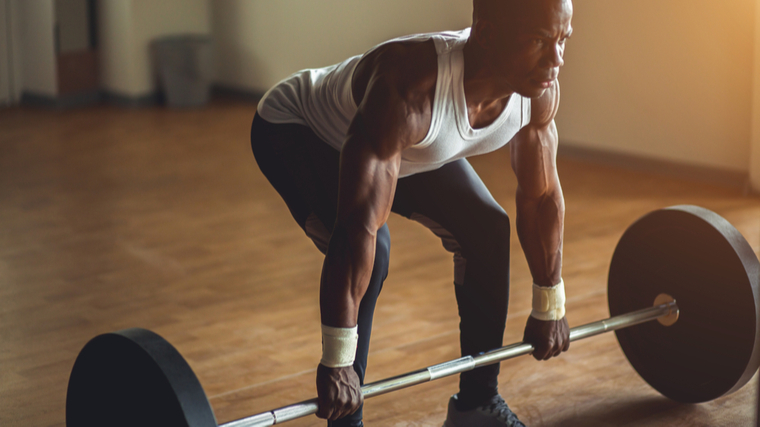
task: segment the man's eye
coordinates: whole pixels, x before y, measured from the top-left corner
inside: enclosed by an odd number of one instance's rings
[[[536,45],[540,46],[544,44],[544,41],[541,39],[532,39],[532,43]]]

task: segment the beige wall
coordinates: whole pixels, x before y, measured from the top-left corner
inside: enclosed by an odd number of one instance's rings
[[[21,52],[20,59],[22,67],[23,79],[22,83],[24,91],[40,95],[56,97],[58,92],[54,40],[54,21],[55,17],[53,0],[17,0],[19,23],[19,32],[21,40]]]
[[[752,91],[752,65],[754,52],[755,0],[734,0],[723,2],[711,0],[639,0],[633,1],[575,0],[575,32],[566,51],[566,65],[561,74],[562,104],[557,122],[562,140],[566,143],[615,152],[645,156],[697,165],[747,172],[749,168]]]
[[[353,55],[359,54],[378,43],[392,37],[419,32],[460,29],[469,26],[471,17],[471,0],[386,0],[379,2],[348,0],[283,0],[273,1],[251,0],[214,0],[213,5],[213,29],[217,47],[217,80],[224,85],[257,91],[264,91],[281,79],[300,69],[330,65]]]
[[[152,94],[156,88],[153,65],[150,56],[150,42],[156,38],[167,35],[188,33],[203,34],[210,34],[211,30],[210,3],[206,0],[99,0],[99,34],[102,81],[104,89],[113,93],[130,97],[137,97]]]
[[[133,46],[131,0],[99,0],[98,5],[98,31],[100,78],[103,89],[116,93],[125,94],[131,94],[135,92],[137,71],[134,65],[135,50]]]
[[[752,188],[755,192],[760,192],[760,0],[757,0],[755,8],[755,28],[754,39],[755,43],[754,56],[754,64],[753,73],[754,81],[751,136],[751,154],[750,177]]]

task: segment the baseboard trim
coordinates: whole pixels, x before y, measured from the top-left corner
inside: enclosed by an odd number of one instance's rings
[[[141,108],[154,106],[162,103],[162,96],[160,92],[156,91],[144,95],[134,96],[126,95],[114,92],[107,91],[103,91],[103,99],[106,103],[123,108]]]
[[[57,98],[52,96],[39,94],[31,92],[25,91],[21,95],[20,104],[23,106],[27,106],[49,108],[57,108]]]
[[[27,91],[23,92],[20,102],[21,105],[54,109],[70,109],[90,106],[99,104],[102,99],[101,91],[92,91],[66,95],[56,97]]]
[[[573,143],[564,141],[559,144],[558,156],[630,170],[659,174],[682,179],[705,182],[722,186],[726,186],[740,189],[746,193],[750,193],[749,177],[748,173],[727,169],[696,165],[630,154],[614,152],[600,149],[584,147]]]
[[[163,92],[158,90],[142,95],[132,96],[105,90],[94,91],[56,97],[32,92],[25,91],[20,100],[21,105],[54,109],[66,109],[84,107],[104,103],[123,108],[142,108],[165,104]],[[230,99],[257,104],[264,94],[263,92],[224,85],[212,85],[212,98]]]
[[[89,92],[60,96],[57,97],[25,91],[22,95],[20,102],[21,105],[54,109],[70,109],[97,105],[103,102],[120,107],[127,108],[139,108],[157,105],[161,102],[161,95],[157,92],[151,93],[140,96],[129,96],[107,91],[98,90]]]
[[[257,104],[263,96],[265,92],[219,84],[215,84],[212,88],[212,96],[216,98],[233,99],[237,101],[242,101]]]

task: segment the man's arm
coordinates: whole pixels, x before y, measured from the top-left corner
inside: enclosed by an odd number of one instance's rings
[[[401,151],[420,141],[428,131],[430,118],[423,108],[419,108],[409,92],[408,73],[402,72],[406,62],[398,60],[392,46],[389,51],[382,50],[358,67],[355,76],[354,92],[360,100],[357,113],[350,126],[346,142],[341,153],[337,216],[323,267],[320,290],[320,304],[322,324],[330,327],[349,328],[356,326],[359,306],[368,286],[374,262],[377,231],[386,221],[390,213],[401,161]],[[362,402],[358,379],[352,367],[329,368],[320,364],[317,375],[319,406],[318,416],[334,420],[353,413]]]
[[[558,137],[554,119],[559,103],[559,87],[557,82],[540,97],[532,100],[531,123],[520,131],[511,144],[511,160],[518,182],[516,197],[516,229],[535,284],[542,287],[550,287],[561,283],[562,244],[564,221],[564,200],[556,166],[556,157]],[[558,355],[569,348],[569,329],[566,318],[555,321],[543,321],[530,316],[526,325],[524,341],[532,343],[535,348],[533,355],[537,360],[544,360]]]

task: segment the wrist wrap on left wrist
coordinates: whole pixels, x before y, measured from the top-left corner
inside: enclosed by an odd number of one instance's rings
[[[334,368],[352,366],[354,362],[358,339],[358,327],[346,328],[331,327],[323,324],[322,329],[323,354],[320,363],[327,367]]]
[[[564,318],[565,314],[565,292],[562,278],[557,285],[550,287],[543,287],[533,283],[533,297],[531,317],[545,321],[555,321]]]

